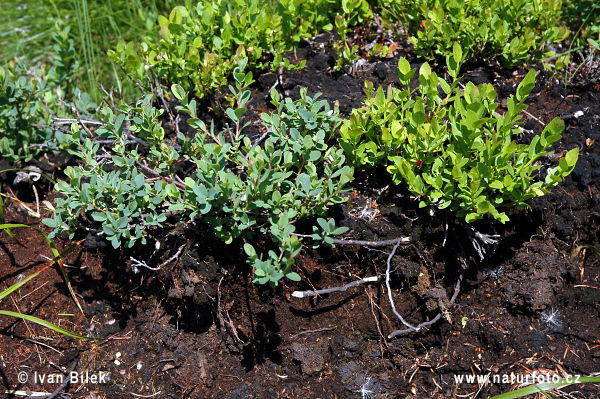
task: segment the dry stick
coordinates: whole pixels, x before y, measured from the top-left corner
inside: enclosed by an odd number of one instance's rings
[[[312,330],[308,330],[302,331],[293,335],[289,337],[290,340],[294,339],[301,335],[312,334],[312,333],[328,331],[334,330],[338,327],[333,326],[335,327],[325,327],[317,329]]]
[[[402,241],[398,241],[395,245],[387,260],[386,276],[386,280],[385,280],[388,293],[388,296],[393,312],[402,323],[407,327],[408,327],[409,331],[417,331],[420,329],[413,326],[409,323],[404,320],[404,319],[399,313],[396,308],[393,300],[392,293],[390,285],[390,277],[391,261],[397,249],[401,242]]]
[[[464,273],[461,273],[455,287],[453,295],[450,300],[451,305],[457,299]],[[422,323],[415,327],[418,330],[425,328],[434,324],[441,318],[441,313],[438,313],[432,320]],[[398,336],[406,335],[411,333],[416,330],[410,329],[405,329],[403,330],[396,330],[389,334],[387,338],[392,338]]]
[[[169,263],[178,258],[182,251],[185,246],[185,244],[181,246],[176,253],[158,266],[159,269]]]
[[[379,247],[392,245],[397,244],[410,244],[412,241],[410,237],[401,237],[393,239],[380,241],[351,240],[334,239],[334,244],[341,245],[355,245],[375,247]]]
[[[92,133],[84,122],[79,110],[76,105],[73,105],[72,109],[75,111],[77,117],[77,121],[80,126],[82,126],[85,131],[88,135],[88,137],[93,137]],[[73,97],[73,104],[77,104],[76,103],[76,99],[74,95]]]
[[[296,298],[303,298],[316,295],[320,295],[327,294],[335,292],[343,292],[350,288],[370,282],[377,282],[380,278],[377,276],[372,276],[351,282],[343,286],[334,287],[325,289],[316,290],[298,291],[294,291],[291,295]]]
[[[137,166],[138,165],[144,170],[156,176],[163,178],[168,181],[185,190],[186,186],[186,185],[169,177],[163,176],[157,171],[140,162],[137,162]]]
[[[83,119],[79,120],[72,118],[62,118],[54,117],[53,120],[55,125],[65,125],[79,122],[85,124],[97,125],[102,126],[106,126],[106,123],[98,121],[93,120],[89,120]]]
[[[405,335],[419,331],[434,324],[441,319],[442,314],[438,313],[432,320],[420,323],[419,325],[414,326],[404,320],[397,310],[391,293],[390,278],[391,261],[400,244],[410,244],[412,240],[408,237],[401,237],[395,239],[380,241],[343,240],[337,239],[333,242],[340,245],[363,245],[375,247],[384,246],[395,244],[395,245],[387,260],[386,277],[386,285],[388,293],[388,297],[394,313],[403,324],[409,328],[401,330],[396,330],[389,334],[388,338]],[[373,276],[354,281],[343,286],[319,290],[299,291],[293,291],[292,297],[302,298],[314,295],[318,295],[336,292],[342,292],[352,287],[360,285],[369,282],[374,282],[379,280],[378,276]],[[449,303],[454,303],[457,299],[464,273],[461,273],[455,286],[454,292]]]
[[[42,399],[52,399],[58,396],[70,382],[72,380],[69,378],[64,378],[64,380],[61,385],[56,388],[53,393],[43,396],[35,396]],[[75,369],[79,360],[77,356],[73,361],[69,369],[64,373],[69,377],[70,375]]]
[[[345,285],[318,290],[295,291],[292,293],[292,297],[301,298],[317,295],[321,295],[336,292],[343,292],[353,287],[371,282],[377,282],[380,278],[377,276],[372,276],[351,282]],[[396,244],[396,249],[399,244],[410,244],[411,240],[410,237],[402,237],[394,239],[381,241],[348,240],[334,239],[334,243],[340,245],[358,245],[376,247],[388,246],[389,245]]]
[[[541,120],[530,113],[528,111],[524,110],[522,112],[524,113],[540,124],[544,127],[547,125]]]

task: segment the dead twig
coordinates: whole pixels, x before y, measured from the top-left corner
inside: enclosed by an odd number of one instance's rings
[[[43,395],[39,396],[38,395],[34,396],[37,398],[44,399],[52,399],[58,396],[65,388],[70,382],[72,380],[69,378],[64,378],[64,381],[50,394]],[[74,371],[77,365],[79,359],[77,355],[68,370],[64,373],[68,376]]]
[[[411,333],[422,329],[430,326],[434,324],[441,319],[442,313],[438,313],[432,320],[422,323],[413,328],[416,329],[409,329],[411,328],[400,330],[396,330],[389,334],[387,338],[392,338],[398,336],[406,335]],[[462,280],[464,276],[464,273],[461,273],[455,286],[453,295],[450,300],[451,304],[455,302],[457,298],[459,293]],[[463,264],[464,266],[464,259]]]
[[[185,246],[185,244],[181,246],[176,253],[158,266],[159,269],[169,263],[178,258],[182,251]]]
[[[339,245],[355,245],[375,247],[379,247],[393,245],[398,244],[410,244],[413,240],[409,237],[400,237],[394,239],[379,241],[358,240],[354,240],[334,239],[334,244]]]
[[[334,330],[338,327],[323,327],[325,328],[321,328],[312,330],[308,330],[302,331],[293,335],[288,338],[291,340],[292,340],[296,338],[301,335],[312,334],[312,333],[328,331]]]
[[[160,173],[144,164],[139,162],[137,162],[138,167],[139,166],[145,171],[154,175],[155,176],[162,178],[174,184],[178,187],[184,189],[186,188],[185,184],[173,179],[166,176],[162,176]]]
[[[391,261],[397,249],[401,242],[398,240],[394,247],[392,251],[389,255],[387,260],[386,277],[385,281],[388,294],[388,298],[390,302],[393,312],[400,321],[407,327],[409,331],[419,331],[419,328],[413,326],[409,323],[404,320],[404,319],[399,313],[396,308],[393,298],[390,283],[390,277]]]
[[[160,270],[162,265],[158,267],[152,267],[146,264],[146,262],[142,260],[142,261],[138,260],[131,256],[130,255],[130,259],[132,262],[132,270],[136,275],[139,271],[139,267],[143,267],[152,271],[156,271]]]
[[[322,295],[331,293],[336,292],[344,292],[350,288],[370,282],[377,282],[380,278],[377,276],[372,276],[357,280],[356,280],[345,285],[329,288],[317,290],[295,291],[292,293],[292,297],[299,298],[303,298],[311,296]]]

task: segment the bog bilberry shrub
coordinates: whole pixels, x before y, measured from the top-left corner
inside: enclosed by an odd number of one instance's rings
[[[395,183],[405,185],[419,202],[419,207],[429,207],[430,211],[448,208],[469,223],[488,215],[504,223],[510,219],[506,212],[527,207],[527,201],[545,194],[572,171],[578,158],[578,148],[571,149],[543,176],[541,172],[543,156],[550,154],[551,145],[561,139],[565,123],[556,117],[528,144],[517,144],[513,138],[522,132],[518,125],[521,118],[520,113],[528,107],[524,103],[535,84],[535,71],[530,71],[519,85],[516,94],[508,98],[506,112],[499,113],[495,89],[489,84],[474,85],[470,82],[460,89],[458,75],[463,56],[460,46],[455,44],[452,56],[447,57],[448,72],[454,79],[449,82],[438,76],[426,62],[420,67],[417,87],[411,91],[409,84],[416,72],[403,57],[399,60],[398,73],[404,89],[389,86],[386,93],[381,87],[374,93],[372,83],[367,81],[365,106],[354,110],[351,116],[340,129],[340,144],[353,164],[360,167],[385,165]]]
[[[251,94],[247,87],[252,81],[252,73],[244,73],[244,61],[234,71],[235,86],[229,87],[236,104],[225,111],[233,125],[220,131],[198,118],[196,100],[190,100],[182,87],[174,84],[172,94],[182,102],[178,109],[189,115],[188,123],[196,134],[178,133],[175,141],[167,140],[158,119],[162,112],[151,105],[151,95],[117,113],[108,107],[103,110],[105,125],[95,132],[107,145],[100,144],[73,125],[73,134],[62,136],[62,144],[81,160],[81,165],[66,168],[67,181],[58,182],[55,189],[65,197],[56,199],[57,207],[54,217],[43,222],[54,229],[53,235],[68,231],[72,238],[77,225],[100,225],[103,233],[116,249],[123,244],[130,248],[137,242],[145,242],[152,229],[163,226],[168,211],[179,219],[200,219],[213,228],[216,235],[227,243],[241,239],[250,264],[254,267],[256,283],[275,285],[284,276],[293,280],[301,278],[291,269],[302,246],[302,237],[296,234],[295,221],[317,215],[313,237],[313,241],[332,245],[332,236],[346,231],[325,218],[328,206],[342,202],[346,184],[352,179],[352,168],[345,164],[344,152],[329,144],[341,121],[337,108],[302,91],[300,100],[280,99],[275,91],[271,93],[277,112],[261,115],[266,138],[260,146],[244,134],[243,115]],[[267,251],[257,251],[254,245],[262,237],[269,237],[274,245],[266,245]],[[184,163],[193,171],[181,176],[177,166]]]

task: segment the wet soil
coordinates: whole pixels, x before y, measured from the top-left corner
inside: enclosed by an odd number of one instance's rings
[[[505,226],[485,220],[473,226],[482,233],[499,235],[498,243],[484,246],[486,253],[483,260],[472,245],[473,230],[450,215],[427,216],[403,190],[394,187],[383,171],[359,172],[347,203],[332,210],[332,216],[350,228],[346,238],[374,240],[409,236],[414,243],[399,247],[391,259],[393,296],[398,312],[414,325],[433,318],[441,311],[441,321],[419,332],[390,339],[387,334],[403,327],[393,313],[384,283],[362,285],[343,292],[301,299],[290,296],[293,291],[340,286],[357,279],[384,273],[392,247],[339,246],[332,250],[304,250],[297,261],[302,283],[284,282],[278,289],[254,285],[240,249],[220,243],[199,221],[165,231],[160,242],[126,252],[113,250],[91,236],[65,258],[67,274],[84,309],[83,315],[76,307],[57,268],[51,269],[2,301],[0,309],[24,312],[82,334],[110,339],[79,342],[32,323],[0,316],[0,397],[20,397],[38,392],[52,393],[60,384],[45,378],[73,369],[90,377],[71,384],[62,391],[65,397],[90,398],[479,398],[510,391],[517,383],[457,383],[456,376],[528,374],[591,375],[600,372],[600,258],[589,248],[570,255],[578,245],[600,246],[600,87],[585,77],[567,86],[541,70],[524,121],[525,134],[518,140],[527,141],[557,115],[564,119],[567,127],[562,140],[556,146],[556,154],[578,145],[581,151],[576,171],[551,193],[530,203],[532,208],[512,217]],[[336,59],[331,47],[332,35],[321,36],[299,48],[291,60],[307,59],[306,69],[283,74],[279,91],[296,99],[302,86],[311,94],[320,91],[329,102],[338,101],[345,115],[362,104],[365,79],[380,85],[397,84],[396,69],[398,56],[407,56],[415,67],[421,64],[399,45],[394,58],[365,61],[360,68],[331,71]],[[32,229],[15,229],[17,239],[0,234],[0,287],[5,288],[41,267],[52,254],[45,240]],[[489,62],[465,67],[464,80],[493,83],[501,99],[513,93],[526,70],[504,70]],[[250,118],[269,108],[267,94],[277,78],[272,72],[256,76]],[[45,228],[16,201],[6,201],[5,220]],[[565,387],[562,392],[577,398],[600,398],[600,384]],[[31,185],[15,188],[17,195],[35,208]],[[136,265],[134,259],[162,266],[157,272]],[[449,300],[459,279],[461,288],[454,304]],[[41,197],[52,198],[53,192],[40,186]],[[91,375],[102,372],[106,381],[91,381]],[[73,242],[57,240],[58,248],[65,248]],[[30,379],[23,384],[18,381],[24,372]]]

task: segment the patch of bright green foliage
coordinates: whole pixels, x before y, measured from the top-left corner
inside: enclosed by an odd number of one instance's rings
[[[59,100],[69,99],[74,93],[73,79],[79,65],[75,54],[73,40],[69,38],[68,29],[52,35],[55,55],[49,67],[30,68],[28,64],[17,59],[4,67],[0,67],[0,155],[11,162],[16,162],[21,160],[28,161],[48,145],[53,136],[52,117],[63,112],[63,106]]]
[[[549,46],[566,38],[569,32],[565,26],[561,26],[562,0],[475,0],[471,1],[453,0],[380,0],[379,5],[384,18],[400,22],[410,36],[409,41],[413,44],[415,53],[428,59],[443,57],[452,53],[453,42],[460,44],[466,59],[477,57],[491,58],[498,57],[507,67],[536,61],[553,54]]]
[[[439,77],[426,62],[420,67],[417,88],[409,90],[410,81],[416,72],[403,57],[399,60],[398,71],[400,82],[407,88],[401,89],[389,86],[386,94],[380,87],[373,96],[373,85],[367,81],[365,106],[354,110],[351,117],[340,129],[340,142],[352,164],[362,167],[385,165],[396,184],[405,184],[413,195],[420,199],[420,207],[431,206],[430,210],[448,208],[468,222],[483,218],[487,214],[502,222],[510,220],[502,209],[512,210],[526,208],[528,200],[548,193],[549,188],[556,185],[573,170],[578,157],[578,149],[574,148],[561,158],[557,167],[549,169],[544,179],[540,175],[540,157],[549,154],[550,145],[561,139],[564,123],[557,117],[546,126],[541,135],[535,136],[529,144],[517,144],[513,138],[522,132],[518,126],[521,112],[528,107],[523,103],[535,86],[535,71],[531,70],[519,85],[516,94],[508,98],[506,111],[502,114],[497,111],[496,92],[490,84],[473,85],[470,81],[462,90],[457,79],[463,55],[459,45],[454,45],[452,56],[447,57],[448,72],[454,78],[450,83]]]
[[[247,57],[249,67],[254,70],[283,68],[288,69],[301,68],[304,64],[293,65],[283,54],[290,51],[304,39],[320,32],[333,29],[334,16],[347,10],[346,23],[356,24],[370,14],[366,0],[204,0],[197,2],[187,1],[184,6],[175,7],[167,17],[159,16],[161,38],[157,41],[151,37],[147,38],[138,46],[139,42],[120,42],[115,51],[110,52],[111,59],[121,65],[126,73],[144,83],[150,66],[162,81],[170,85],[176,83],[199,98],[226,86],[238,59]],[[357,10],[353,9],[356,5],[361,7]]]
[[[48,44],[57,24],[69,28],[69,38],[73,39],[75,51],[78,55],[80,68],[75,73],[77,86],[91,94],[94,100],[98,101],[100,96],[99,81],[107,88],[114,86],[123,90],[127,96],[137,95],[137,89],[133,82],[123,81],[116,73],[116,69],[106,56],[107,50],[113,48],[121,40],[132,40],[144,36],[158,36],[158,28],[157,17],[179,3],[173,0],[21,0],[0,0],[0,47],[2,51],[0,66],[17,57],[26,59],[30,65],[37,67],[49,62]]]
[[[345,66],[350,66],[360,58],[357,53],[358,49],[358,45],[349,46],[348,41],[347,34],[350,30],[349,27],[360,23],[364,23],[373,16],[372,12],[366,0],[342,0],[342,8],[343,14],[335,16],[334,22],[336,31],[340,37],[340,41],[332,43],[337,56],[335,70],[340,70]]]
[[[173,95],[183,103],[178,109],[189,115],[188,123],[195,133],[191,137],[179,132],[176,142],[171,144],[157,119],[162,112],[151,105],[149,96],[116,114],[108,106],[102,111],[106,125],[96,131],[99,140],[111,140],[110,151],[103,154],[97,141],[73,124],[73,134],[63,135],[58,139],[72,154],[81,158],[81,166],[69,167],[64,171],[69,181],[59,181],[55,188],[66,198],[57,198],[55,215],[43,222],[54,229],[53,235],[69,231],[71,238],[75,227],[90,219],[102,226],[102,232],[115,248],[123,244],[130,248],[137,242],[145,243],[150,229],[161,226],[166,220],[165,212],[176,214],[178,218],[199,219],[213,227],[215,234],[229,244],[240,237],[245,241],[244,248],[255,271],[255,282],[275,285],[284,276],[296,281],[300,277],[291,269],[302,246],[301,238],[295,232],[294,223],[299,219],[314,216],[325,216],[328,206],[342,202],[346,184],[352,179],[352,168],[346,165],[343,151],[329,144],[341,121],[337,107],[332,109],[326,101],[310,97],[302,90],[301,99],[280,101],[276,91],[272,93],[277,112],[262,115],[262,125],[268,134],[263,145],[254,144],[244,133],[242,118],[251,93],[247,88],[252,82],[252,74],[243,72],[246,61],[242,59],[234,71],[235,87],[229,86],[237,104],[226,112],[234,126],[216,132],[213,124],[208,126],[197,116],[197,103],[195,99],[190,100],[181,86],[172,86]],[[346,231],[318,218],[313,239],[331,246],[331,236]],[[265,236],[271,239],[274,248],[258,254],[251,243]],[[178,180],[174,180],[177,165],[183,162],[193,166],[195,171]]]

